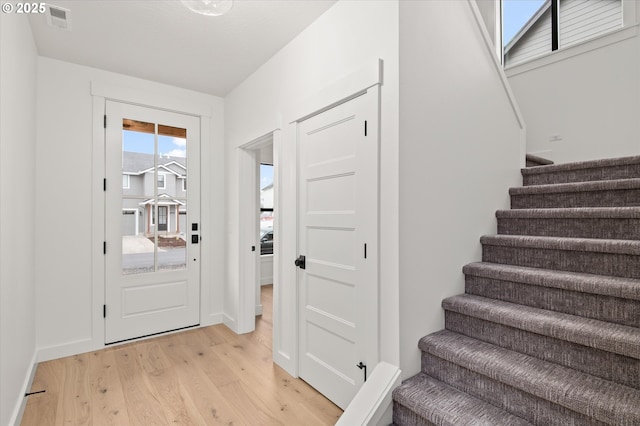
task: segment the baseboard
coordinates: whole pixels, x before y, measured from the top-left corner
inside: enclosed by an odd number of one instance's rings
[[[297,359],[293,358],[292,354],[286,352],[280,349],[276,349],[276,347],[274,344],[273,355],[273,362],[288,373],[290,375],[295,378],[299,377],[298,376],[298,370]]]
[[[255,311],[255,315],[257,316],[262,315],[263,311],[263,305],[261,304],[257,305],[256,304]]]
[[[90,338],[88,339],[83,339],[59,345],[38,348],[37,353],[37,361],[42,362],[65,357],[98,350],[105,348],[104,342],[98,342]],[[225,314],[217,313],[206,317],[206,323],[201,324],[201,327],[224,323],[229,327],[234,329],[230,324],[236,323],[233,319]]]
[[[222,313],[212,313],[214,314],[205,315],[202,319],[201,323],[201,327],[214,325],[221,324],[224,322],[224,314]]]
[[[238,334],[238,325],[235,319],[227,314],[225,312],[223,315],[223,323],[230,329],[237,334]]]
[[[83,339],[76,341],[53,346],[38,348],[38,354],[37,358],[38,362],[42,362],[65,357],[98,350],[104,348],[104,342],[95,342],[94,339]]]
[[[22,417],[27,404],[28,398],[24,396],[30,389],[33,382],[36,370],[38,354],[35,350],[30,363],[29,370],[22,387],[19,395],[20,399],[16,403],[13,413],[10,419],[9,425],[18,426],[21,424]]]

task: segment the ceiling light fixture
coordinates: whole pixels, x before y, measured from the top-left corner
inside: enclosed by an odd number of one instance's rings
[[[189,9],[194,12],[208,16],[220,16],[228,12],[232,8],[233,4],[233,0],[181,0],[182,4]]]

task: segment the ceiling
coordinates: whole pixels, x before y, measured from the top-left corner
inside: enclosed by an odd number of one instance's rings
[[[224,96],[239,84],[334,4],[336,0],[235,0],[233,8],[226,15],[215,17],[199,15],[185,8],[179,1],[155,0],[77,0],[73,1],[53,0],[50,4],[70,10],[71,32],[48,26],[44,15],[31,15],[29,19],[39,55],[181,87],[217,96]]]

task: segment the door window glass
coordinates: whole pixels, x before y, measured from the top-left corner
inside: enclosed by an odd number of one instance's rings
[[[127,177],[127,186],[123,177],[122,206],[123,210],[122,237],[122,273],[126,275],[131,274],[146,273],[186,268],[186,232],[187,196],[186,187],[181,182],[187,179],[186,129],[127,119],[123,119],[122,154],[122,174]]]

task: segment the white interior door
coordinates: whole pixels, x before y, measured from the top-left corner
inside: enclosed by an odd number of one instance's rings
[[[302,378],[339,406],[345,408],[365,381],[365,371],[362,364],[373,368],[377,362],[378,307],[378,94],[377,88],[299,123],[298,131],[299,173],[299,254],[305,256],[303,269],[299,267],[299,373]]]
[[[116,102],[106,101],[106,173],[105,192],[106,242],[105,341],[110,343],[182,328],[199,324],[200,258],[199,242],[200,216],[200,127],[199,118]]]

